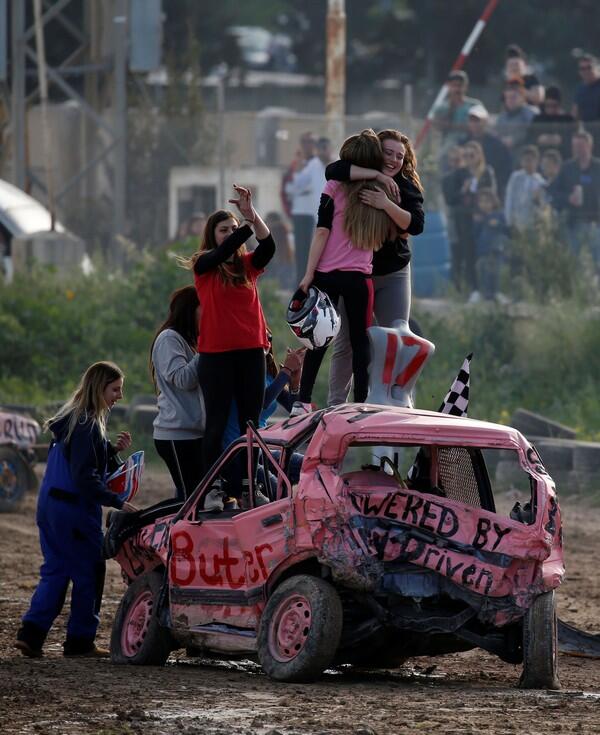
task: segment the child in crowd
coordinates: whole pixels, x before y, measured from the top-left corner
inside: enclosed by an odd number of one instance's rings
[[[521,150],[520,161],[521,168],[512,173],[508,182],[505,199],[505,217],[507,226],[522,232],[533,226],[536,220],[538,206],[544,202],[544,178],[537,170],[539,162],[539,152],[536,146],[528,145]]]
[[[132,440],[128,432],[121,432],[114,447],[107,438],[106,425],[110,410],[123,396],[123,374],[118,366],[110,362],[96,362],[86,370],[72,396],[45,425],[53,434],[46,467],[39,493],[36,517],[44,562],[40,570],[40,579],[18,632],[15,646],[27,657],[43,656],[43,645],[51,627],[63,608],[68,587],[72,583],[70,612],[64,649],[64,656],[108,657],[109,651],[95,645],[106,565],[103,556],[102,505],[134,512],[134,507],[122,500],[107,487],[106,479],[121,463],[116,453],[129,447]]]
[[[508,231],[499,198],[493,190],[484,188],[477,192],[477,209],[474,215],[474,233],[476,256],[476,270],[481,296],[487,300],[495,298],[501,302],[505,302],[506,298],[500,291],[499,287],[502,271],[507,261]]]

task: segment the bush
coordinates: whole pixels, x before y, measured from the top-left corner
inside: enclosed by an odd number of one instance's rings
[[[153,392],[148,371],[148,352],[155,329],[165,318],[169,295],[176,288],[191,282],[191,274],[179,267],[167,251],[137,253],[127,272],[111,273],[99,262],[92,277],[39,268],[26,277],[20,275],[10,287],[0,288],[0,331],[2,342],[0,365],[0,403],[42,404],[66,399],[85,367],[99,359],[112,359],[126,371],[125,396]],[[466,354],[473,351],[470,416],[506,423],[515,408],[522,406],[576,427],[582,437],[594,439],[600,436],[600,402],[596,369],[600,355],[600,313],[574,299],[558,303],[550,301],[541,306],[529,304],[525,310],[485,304],[465,306],[448,302],[441,313],[422,312],[417,301],[414,311],[427,337],[436,344],[436,354],[425,368],[417,388],[418,406],[436,411]],[[277,356],[282,360],[286,346],[296,342],[285,321],[286,298],[267,277],[261,283],[261,300],[272,331]],[[313,398],[321,406],[326,403],[328,360],[323,361]],[[194,242],[172,246],[177,253],[192,253]]]

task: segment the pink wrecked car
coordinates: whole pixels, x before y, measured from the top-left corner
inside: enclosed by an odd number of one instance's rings
[[[480,647],[511,663],[523,662],[522,687],[558,688],[556,619],[554,593],[564,574],[560,512],[553,483],[535,450],[518,431],[505,426],[409,408],[348,404],[283,421],[259,433],[252,430],[228,449],[183,507],[164,504],[143,511],[128,529],[119,513],[106,537],[129,585],[116,615],[111,642],[112,660],[117,663],[163,664],[173,648],[192,647],[208,654],[256,656],[268,675],[282,681],[312,681],[333,664],[346,662],[377,667],[398,665],[409,656],[434,655]],[[217,480],[231,483],[240,462],[248,463],[249,475],[272,502],[259,506],[240,511],[205,513],[202,499]],[[516,458],[513,496],[506,509],[497,507],[486,463]],[[301,471],[293,470],[303,453]]]

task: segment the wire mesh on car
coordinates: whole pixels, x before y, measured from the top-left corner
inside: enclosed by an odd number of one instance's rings
[[[482,507],[478,482],[475,473],[472,459],[467,449],[463,447],[439,447],[438,452],[438,483],[448,498],[477,508]]]

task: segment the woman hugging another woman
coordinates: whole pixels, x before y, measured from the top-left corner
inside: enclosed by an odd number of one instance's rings
[[[354,378],[354,398],[358,403],[366,400],[368,389],[369,342],[366,329],[370,326],[373,309],[373,289],[371,281],[373,251],[379,249],[383,242],[395,236],[396,225],[384,210],[365,203],[367,197],[383,193],[383,185],[378,181],[365,181],[363,176],[359,181],[329,181],[323,192],[319,209],[317,227],[311,246],[305,275],[294,298],[301,301],[311,285],[325,292],[336,306],[342,297],[346,307],[349,338],[352,351],[351,365]],[[355,164],[363,169],[380,171],[383,166],[383,156],[381,144],[376,134],[369,129],[348,138],[340,148],[340,159],[348,166]],[[310,411],[313,387],[327,347],[308,351],[305,358],[300,385],[299,399],[294,406],[293,415]]]
[[[366,180],[379,183],[380,187],[375,190],[363,189],[359,195],[363,204],[385,214],[395,226],[391,236],[386,236],[375,250],[372,265],[372,277],[374,297],[374,313],[378,326],[391,327],[396,320],[409,320],[411,301],[411,284],[409,235],[416,236],[424,230],[423,190],[417,170],[417,160],[409,138],[396,130],[388,129],[377,133],[382,149],[382,164],[378,166],[366,166],[353,157],[344,158],[329,165],[326,170],[326,179],[344,182],[353,182],[358,185]],[[334,342],[330,374],[328,404],[333,405],[345,402],[348,396],[349,384],[352,373],[350,369],[352,349],[349,330],[349,320],[346,314],[348,305],[345,299],[340,305],[341,329]]]

